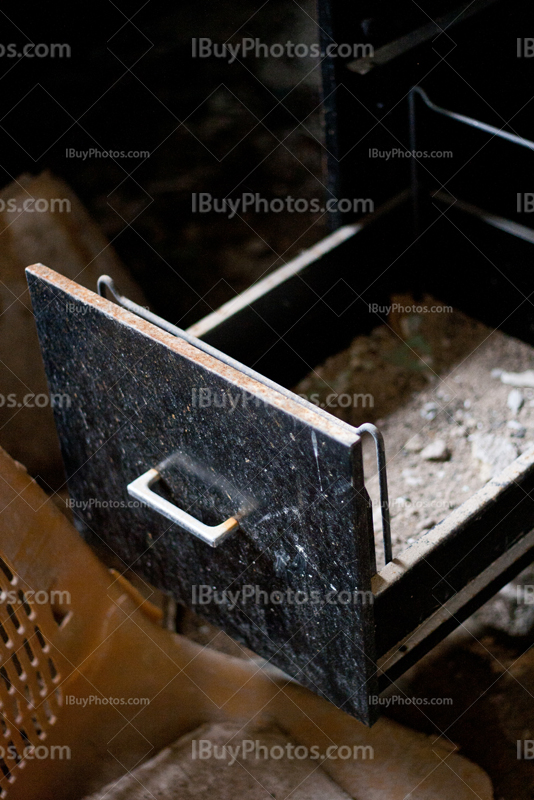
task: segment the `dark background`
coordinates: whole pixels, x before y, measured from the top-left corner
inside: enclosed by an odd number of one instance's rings
[[[241,4],[151,2],[139,7],[105,1],[88,4],[7,4],[0,13],[2,43],[69,43],[71,58],[0,58],[1,115],[0,120],[0,181],[3,186],[22,173],[50,169],[70,184],[106,233],[157,312],[185,327],[322,237],[328,226],[325,214],[251,213],[231,220],[220,214],[192,214],[191,193],[208,192],[219,198],[257,191],[264,198],[292,196],[324,199],[326,192],[325,163],[330,152],[331,191],[339,197],[372,198],[376,206],[409,184],[410,167],[408,159],[370,160],[367,150],[409,146],[406,92],[418,81],[437,103],[501,127],[513,117],[506,129],[534,139],[533,60],[516,58],[516,39],[534,34],[534,9],[525,2],[496,3],[461,24],[454,25],[428,43],[363,76],[348,72],[344,59],[333,61],[325,87],[328,108],[337,114],[338,137],[324,142],[320,106],[320,66],[317,59],[241,59],[233,64],[218,58],[192,59],[191,37],[209,37],[218,43],[258,37],[264,43],[315,40],[372,43],[376,49],[460,5],[452,2],[337,2],[329,30],[323,7],[320,29],[316,24],[314,3],[250,0]],[[420,174],[430,188],[445,183],[448,191],[530,226],[530,216],[516,214],[516,193],[531,191],[532,152],[481,138],[480,134],[419,109],[418,148],[454,149],[453,160],[425,159]],[[69,149],[149,150],[148,159],[66,158]],[[507,164],[513,166],[516,178],[511,182]]]
[[[185,327],[233,296],[263,274],[322,237],[325,227],[320,214],[250,214],[231,220],[220,214],[192,214],[192,192],[209,192],[219,198],[257,191],[263,197],[322,196],[318,61],[303,64],[251,58],[233,65],[219,58],[192,59],[191,37],[209,37],[219,43],[257,37],[266,43],[315,36],[313,3],[302,7],[283,2],[226,4],[149,2],[129,21],[136,9],[124,3],[123,10],[107,1],[73,6],[57,4],[7,5],[0,13],[2,42],[65,42],[71,45],[71,58],[1,58],[0,181],[3,186],[22,172],[37,173],[46,168],[65,179],[80,197],[142,287],[153,309]],[[66,149],[150,150],[148,159],[66,158]]]

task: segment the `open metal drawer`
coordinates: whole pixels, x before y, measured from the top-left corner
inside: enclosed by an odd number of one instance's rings
[[[389,259],[388,246],[398,248],[410,195],[406,192],[362,224],[343,228],[183,334],[188,342],[41,266],[28,268],[28,279],[51,393],[70,397],[72,402],[54,405],[76,523],[84,536],[119,567],[133,569],[201,614],[296,679],[368,724],[374,721],[378,706],[369,699],[432,647],[530,561],[534,554],[534,454],[527,453],[376,574],[371,506],[364,482],[360,432],[271,382],[274,376],[292,386],[311,358],[324,358],[325,343],[316,332],[327,331],[330,347],[366,330],[371,314],[363,314],[361,290],[368,282],[368,266],[375,259]],[[457,221],[472,238],[498,236],[501,247],[521,260],[526,240],[476,213],[459,210]],[[346,308],[315,298],[325,281],[335,288],[341,281]],[[378,280],[364,302],[378,302],[388,289]],[[263,353],[269,377],[251,372],[258,353]],[[206,352],[206,341],[221,347],[220,358]],[[240,356],[246,363],[228,366],[228,356]],[[159,494],[147,495],[152,481],[160,487]],[[297,322],[282,331],[292,313]],[[210,548],[209,536],[220,540]],[[394,286],[394,270],[387,277]]]

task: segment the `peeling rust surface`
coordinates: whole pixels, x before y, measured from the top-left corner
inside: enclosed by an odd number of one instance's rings
[[[365,490],[359,437],[330,422],[206,354],[40,265],[27,272],[50,391],[71,397],[71,405],[54,408],[77,526],[82,535],[122,569],[130,568],[192,608],[305,685],[363,721],[371,722],[375,711],[366,698],[375,691],[373,604],[362,593],[371,592],[370,508]],[[215,550],[128,496],[125,486],[152,467],[160,470],[162,495],[210,526],[238,514],[241,527]],[[204,407],[193,400],[201,389],[209,389],[217,402]],[[345,602],[326,600],[329,595],[355,598]],[[201,590],[210,602],[199,603]],[[80,309],[70,314],[69,303]]]

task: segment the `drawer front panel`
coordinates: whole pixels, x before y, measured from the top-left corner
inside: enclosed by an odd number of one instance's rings
[[[368,723],[372,712],[367,699],[374,691],[375,677],[369,503],[363,484],[360,442],[357,434],[301,405],[46,268],[39,266],[28,269],[28,280],[59,433],[76,524],[83,535],[121,569],[132,569],[156,586],[167,591],[305,685]],[[127,485],[155,467],[161,478],[152,489],[192,517],[211,527],[236,517],[240,524],[215,548],[128,494]]]

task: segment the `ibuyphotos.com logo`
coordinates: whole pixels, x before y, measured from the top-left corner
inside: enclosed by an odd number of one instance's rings
[[[355,590],[339,590],[333,587],[327,591],[321,592],[314,590],[297,590],[291,589],[266,591],[257,585],[244,585],[238,589],[226,589],[218,590],[214,587],[209,585],[193,585],[191,599],[192,605],[213,605],[224,606],[230,610],[250,604],[269,607],[286,605],[291,606],[314,605],[320,606],[327,605],[353,606],[364,605],[370,605],[374,603],[374,596],[371,591]]]
[[[317,761],[334,760],[374,760],[374,748],[368,745],[329,745],[323,753],[317,745],[309,747],[288,741],[285,745],[280,744],[268,745],[258,740],[244,740],[237,745],[225,744],[219,745],[207,739],[192,739],[192,760],[206,760],[215,759],[227,762],[227,766],[231,766],[238,761],[255,760],[304,760],[308,759]]]
[[[368,43],[338,43],[332,42],[322,47],[318,43],[296,42],[290,41],[266,44],[258,38],[244,37],[241,42],[215,42],[209,37],[192,38],[192,45],[191,54],[193,58],[217,58],[225,60],[230,64],[241,58],[256,58],[260,59],[269,58],[302,59],[310,58],[314,59],[325,58],[357,59],[364,58],[371,59],[374,55],[374,47]]]
[[[297,214],[336,213],[364,215],[373,213],[375,208],[373,199],[367,198],[330,198],[326,201],[318,198],[294,197],[290,195],[283,197],[265,198],[257,193],[246,192],[240,197],[232,198],[228,197],[218,198],[206,192],[192,193],[192,202],[191,207],[192,213],[206,214],[211,213],[223,214],[229,219],[249,213],[262,214],[276,214],[280,213]]]

